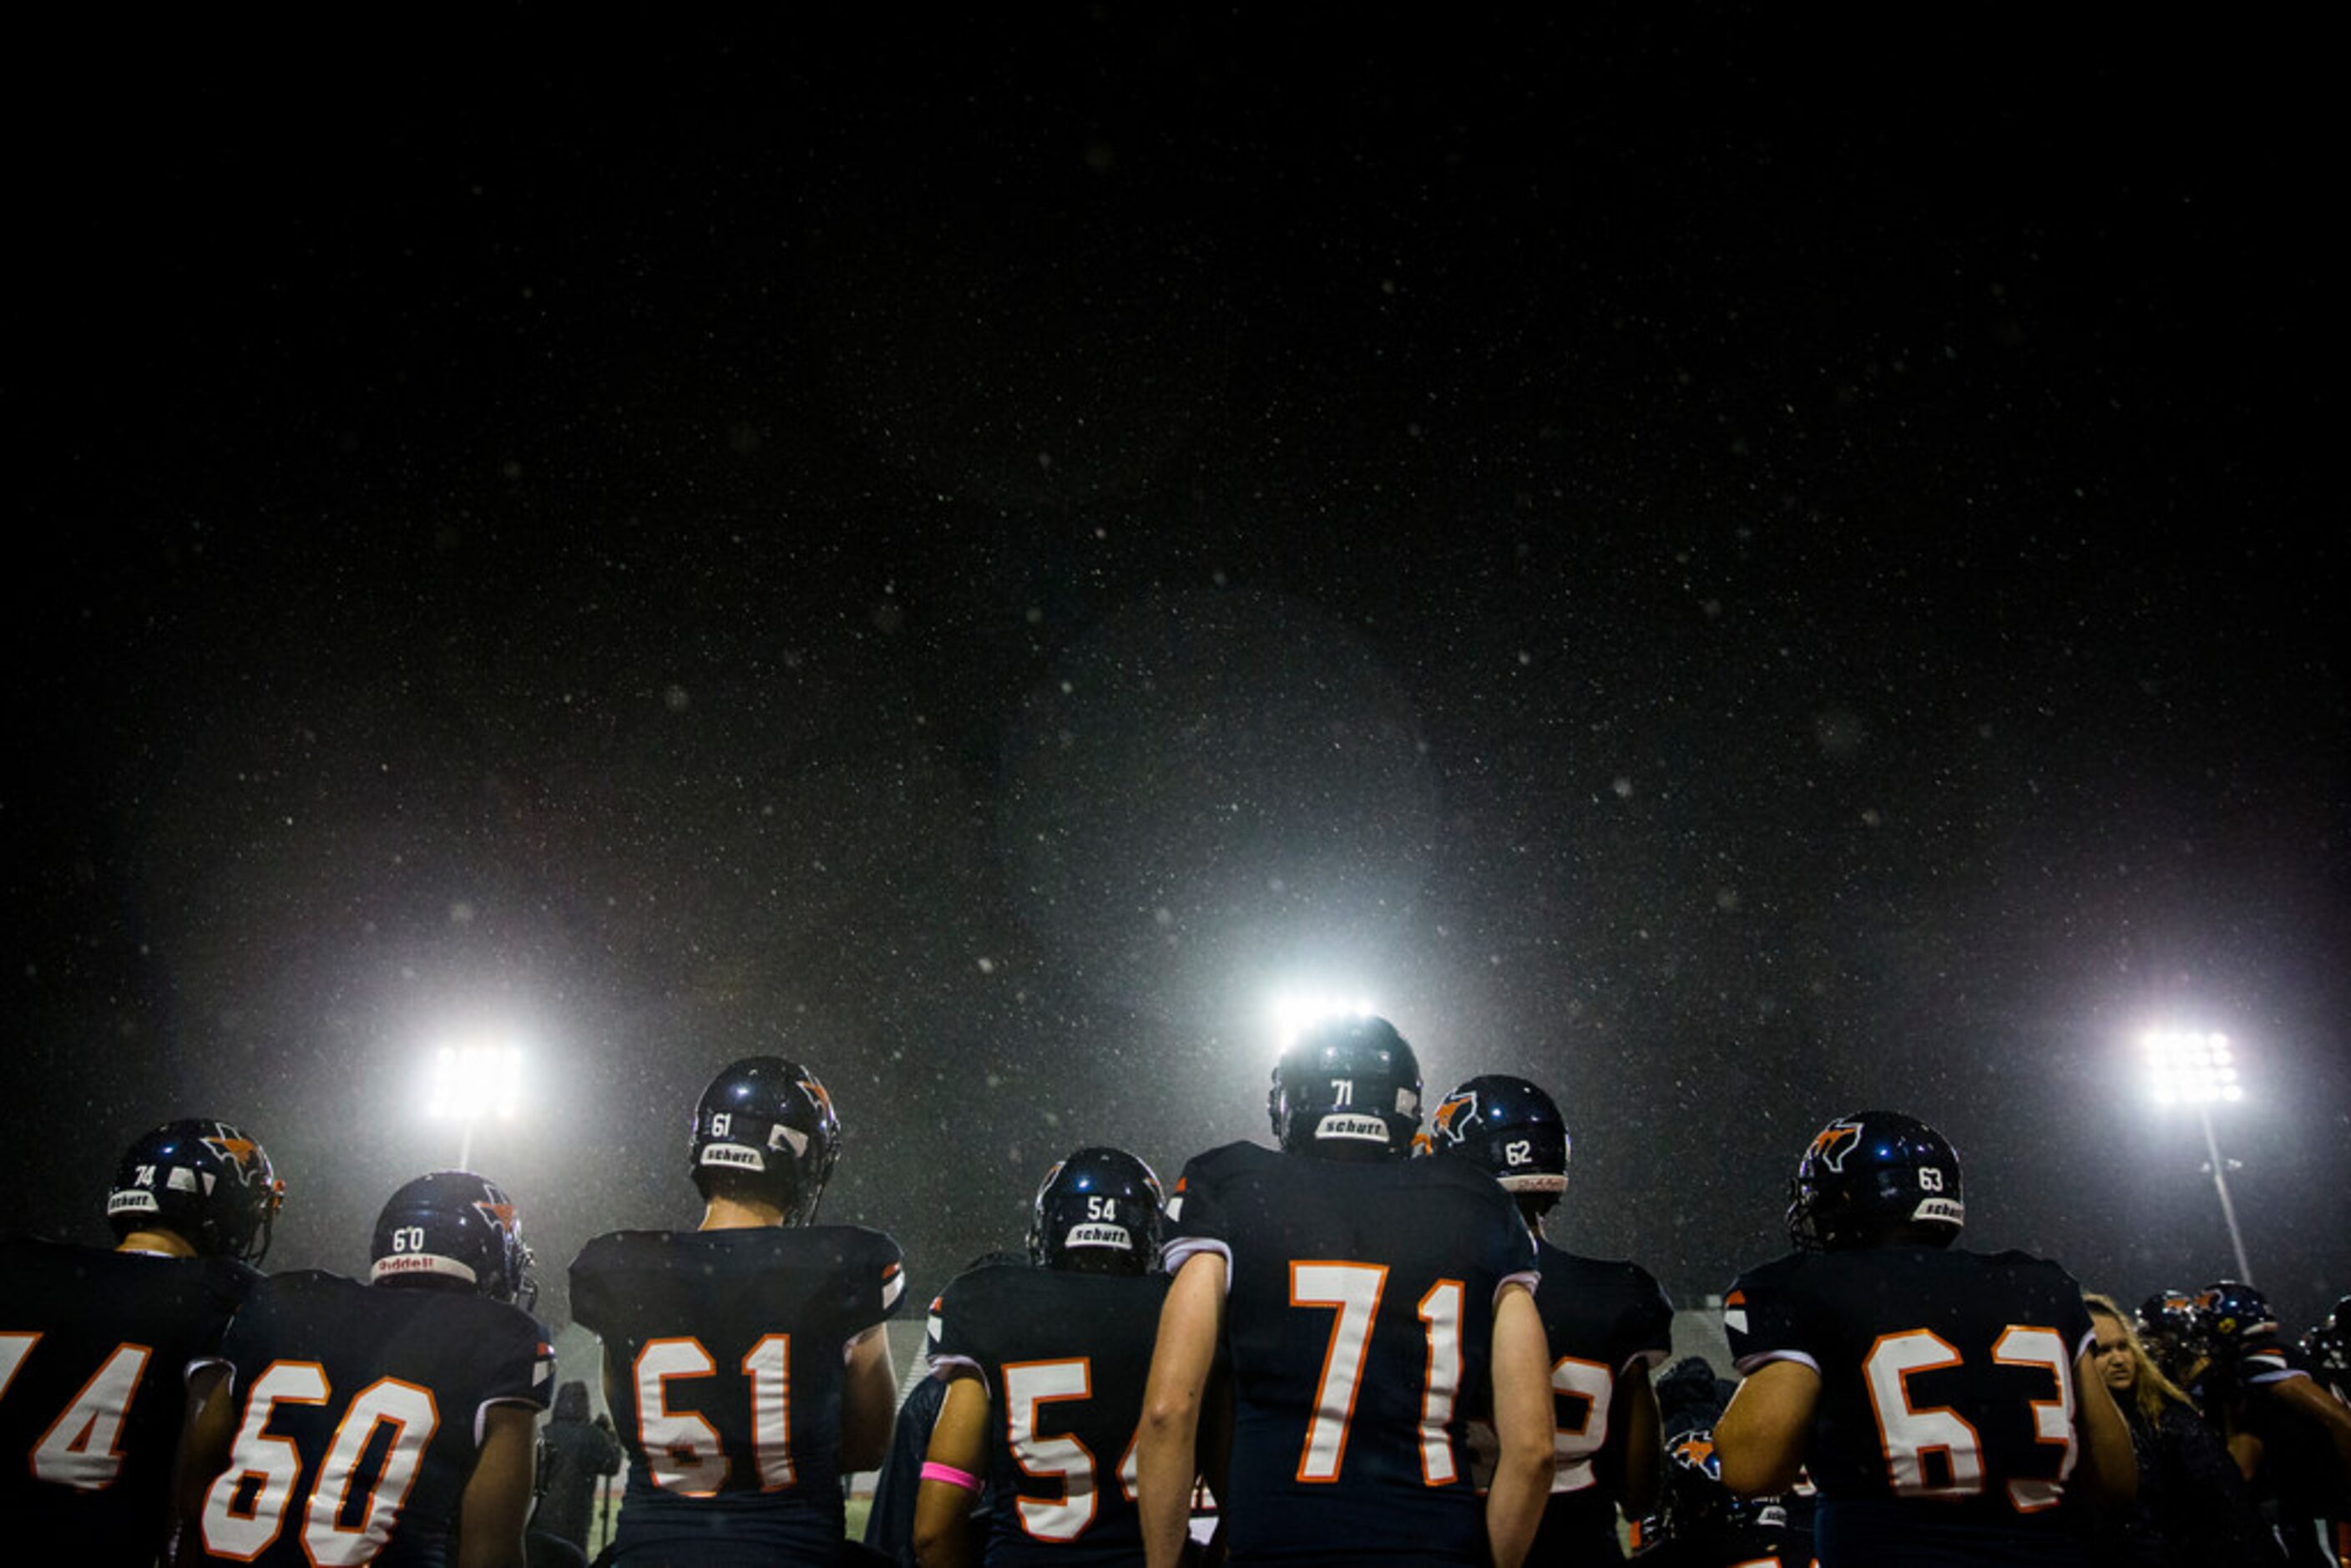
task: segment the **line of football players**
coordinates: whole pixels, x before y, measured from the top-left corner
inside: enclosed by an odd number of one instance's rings
[[[883,1488],[864,1547],[843,1542],[842,1478],[881,1465],[892,1444],[896,1385],[883,1326],[906,1301],[900,1249],[878,1230],[815,1223],[841,1138],[834,1104],[812,1071],[775,1056],[729,1063],[696,1103],[688,1147],[700,1226],[597,1237],[570,1265],[572,1315],[601,1339],[605,1391],[632,1465],[610,1556],[623,1563],[881,1561],[1033,1563],[1619,1561],[1617,1514],[1638,1521],[1636,1556],[1681,1563],[2082,1563],[2084,1531],[2067,1487],[2126,1500],[2140,1469],[2078,1287],[2053,1262],[1953,1249],[1965,1212],[1957,1156],[1932,1127],[1885,1112],[1833,1121],[1801,1158],[1788,1219],[1796,1251],[1737,1281],[1724,1319],[1742,1381],[1725,1404],[1709,1369],[1684,1368],[1669,1420],[1650,1374],[1668,1355],[1671,1307],[1645,1269],[1566,1254],[1542,1234],[1567,1183],[1568,1134],[1555,1104],[1523,1079],[1472,1077],[1423,1115],[1413,1050],[1381,1019],[1328,1023],[1284,1051],[1268,1100],[1276,1148],[1238,1141],[1191,1159],[1167,1201],[1144,1162],[1120,1149],[1082,1147],[1049,1171],[1034,1205],[1028,1259],[968,1269],[932,1301],[928,1353],[939,1398],[910,1403]],[[442,1171],[402,1186],[377,1219],[369,1284],[313,1271],[256,1273],[283,1192],[260,1145],[223,1123],[172,1123],[132,1146],[108,1201],[116,1252],[12,1239],[0,1303],[0,1442],[22,1444],[26,1466],[0,1465],[0,1511],[26,1540],[68,1541],[93,1562],[459,1563],[522,1563],[533,1428],[552,1376],[512,1204],[479,1176]],[[2209,1408],[2319,1502],[2311,1531],[2343,1523],[2333,1428],[2252,1301],[2217,1291],[2193,1308]]]
[[[385,1203],[374,1228],[370,1283],[316,1270],[259,1273],[285,1190],[260,1143],[223,1121],[183,1120],[151,1131],[126,1150],[106,1205],[119,1243],[111,1251],[18,1237],[0,1245],[0,1442],[21,1458],[0,1466],[0,1511],[10,1552],[98,1564],[221,1562],[323,1564],[372,1562],[396,1533],[407,1562],[518,1563],[531,1488],[536,1415],[545,1407],[553,1356],[528,1307],[525,1248],[506,1195],[476,1175],[441,1171],[406,1183]]]

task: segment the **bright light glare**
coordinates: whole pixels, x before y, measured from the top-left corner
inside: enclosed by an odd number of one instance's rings
[[[500,1121],[511,1120],[519,1107],[522,1053],[512,1046],[466,1044],[440,1048],[433,1064],[427,1111],[435,1119],[474,1121],[493,1115]]]
[[[2232,1102],[2241,1100],[2243,1092],[2229,1040],[2221,1034],[2157,1030],[2143,1037],[2151,1092],[2159,1103],[2208,1103],[2216,1100]]]
[[[1369,998],[1347,998],[1324,994],[1287,993],[1275,998],[1271,1009],[1278,1048],[1284,1049],[1307,1030],[1333,1018],[1370,1018],[1376,1010]]]

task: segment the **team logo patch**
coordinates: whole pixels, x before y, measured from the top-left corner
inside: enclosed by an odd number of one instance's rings
[[[517,1209],[512,1203],[495,1203],[485,1200],[475,1200],[473,1206],[491,1225],[511,1236],[515,1232]]]
[[[1861,1123],[1849,1118],[1841,1118],[1823,1129],[1815,1137],[1807,1152],[1804,1164],[1842,1175],[1844,1164],[1852,1152],[1859,1146],[1863,1134]]]

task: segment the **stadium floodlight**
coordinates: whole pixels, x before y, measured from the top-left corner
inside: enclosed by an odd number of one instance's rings
[[[475,1127],[485,1119],[512,1121],[520,1104],[522,1057],[519,1049],[506,1044],[465,1043],[440,1047],[432,1063],[427,1113],[435,1120],[453,1120],[461,1124],[460,1169],[470,1169]]]
[[[1310,1029],[1333,1018],[1370,1018],[1376,1010],[1372,1001],[1360,996],[1352,998],[1331,994],[1288,992],[1277,996],[1270,1006],[1278,1051],[1283,1050]]]
[[[2220,1152],[2210,1112],[2214,1102],[2241,1102],[2243,1092],[2232,1046],[2227,1037],[2216,1032],[2151,1030],[2142,1037],[2152,1094],[2160,1103],[2189,1103],[2196,1108],[2207,1146],[2210,1169],[2234,1253],[2240,1281],[2254,1283],[2225,1177],[2227,1164]]]

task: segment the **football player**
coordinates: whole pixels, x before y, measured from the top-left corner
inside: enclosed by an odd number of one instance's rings
[[[2320,1322],[2304,1335],[2302,1346],[2304,1357],[2311,1372],[2339,1400],[2351,1406],[2351,1294],[2341,1298]]]
[[[2208,1415],[2220,1424],[2230,1450],[2265,1508],[2275,1510],[2291,1562],[2314,1568],[2340,1568],[2335,1542],[2340,1522],[2351,1520],[2351,1411],[2289,1355],[2263,1293],[2243,1281],[2221,1281],[2197,1293],[2194,1344],[2210,1358],[2200,1390]]]
[[[1939,1132],[1908,1115],[1872,1111],[1834,1120],[1815,1136],[1798,1166],[1787,1221],[1795,1253],[1741,1275],[1724,1301],[1730,1352],[1745,1378],[1713,1433],[1722,1481],[1742,1496],[1787,1490],[1803,1467],[1819,1490],[1814,1542],[1821,1568],[1980,1563],[2079,1564],[2081,1547],[2060,1506],[2078,1467],[2095,1494],[2127,1498],[2137,1481],[2129,1433],[2093,1362],[2095,1336],[2078,1286],[2059,1265],[2013,1251],[1990,1255],[1952,1249],[1965,1217],[1959,1158]]]
[[[893,1422],[889,1450],[876,1477],[862,1542],[904,1568],[915,1568],[914,1527],[921,1473],[927,1460],[930,1438],[948,1389],[948,1383],[929,1374],[936,1325],[935,1316],[926,1341],[924,1373],[901,1401]],[[961,1273],[996,1265],[1028,1266],[1027,1253],[995,1249],[967,1262]],[[985,1515],[989,1502],[985,1479],[971,1501],[970,1513]]]
[[[255,1563],[272,1568],[373,1562],[518,1568],[532,1487],[535,1424],[550,1394],[554,1361],[543,1330],[529,1313],[529,1257],[512,1203],[499,1187],[471,1172],[440,1171],[413,1179],[392,1194],[374,1223],[368,1282],[317,1270],[277,1274],[257,1284],[230,1327],[218,1354],[225,1373],[197,1398],[186,1429],[181,1563]]]
[[[1467,1161],[1405,1158],[1420,1120],[1421,1076],[1411,1047],[1385,1019],[1364,1018],[1328,1022],[1291,1042],[1275,1066],[1268,1112],[1279,1150],[1237,1142],[1193,1158],[1169,1203],[1165,1258],[1172,1279],[1155,1340],[1138,1451],[1146,1556],[1155,1568],[1173,1568],[1185,1547],[1210,1373],[1222,1342],[1230,1365],[1230,1433],[1206,1432],[1212,1452],[1229,1445],[1229,1481],[1218,1496],[1230,1560],[1451,1563],[1520,1563],[1540,1522],[1553,1465],[1549,1360],[1534,1298],[1535,1243],[1505,1192]],[[1489,1380],[1499,1455],[1481,1515],[1464,1433],[1467,1397]]]
[[[2137,1311],[2135,1325],[2142,1344],[2159,1370],[2183,1389],[2192,1388],[2200,1372],[2200,1358],[2190,1349],[2196,1328],[2194,1296],[2190,1292],[2167,1289],[2150,1294]]]
[[[1616,1513],[1636,1521],[1656,1509],[1664,1459],[1658,1405],[1649,1374],[1670,1355],[1672,1307],[1649,1271],[1630,1261],[1601,1261],[1564,1252],[1548,1242],[1543,1227],[1566,1188],[1571,1140],[1555,1102],[1532,1082],[1506,1075],[1479,1075],[1462,1083],[1436,1105],[1424,1143],[1430,1154],[1468,1158],[1510,1192],[1537,1240],[1541,1281],[1534,1295],[1549,1344],[1555,1426],[1555,1469],[1549,1502],[1530,1559],[1545,1563],[1621,1562]],[[1479,1421],[1472,1426],[1473,1440],[1491,1437]]]
[[[611,1561],[706,1565],[832,1559],[844,1537],[843,1475],[880,1465],[890,1437],[896,1386],[883,1323],[901,1308],[906,1282],[898,1244],[874,1229],[813,1223],[841,1144],[841,1126],[827,1090],[806,1067],[775,1055],[732,1061],[713,1079],[695,1108],[688,1146],[691,1176],[705,1206],[698,1230],[615,1232],[590,1240],[570,1267],[573,1317],[601,1337],[607,1398],[631,1463]]]
[[[112,1251],[28,1238],[0,1240],[0,1515],[18,1542],[71,1542],[77,1557],[94,1563],[152,1563],[171,1528],[172,1457],[184,1416],[185,1370],[192,1360],[214,1351],[232,1314],[256,1281],[284,1191],[261,1145],[224,1122],[183,1119],[150,1131],[125,1150],[109,1196],[106,1217],[119,1241]]]
[[[1134,1497],[1134,1444],[1148,1363],[1167,1281],[1156,1270],[1161,1229],[1162,1187],[1146,1163],[1121,1149],[1087,1146],[1050,1170],[1035,1197],[1029,1239],[1029,1264],[988,1266],[957,1277],[933,1305],[929,1333],[933,1376],[947,1381],[945,1400],[930,1438],[917,1503],[914,1542],[921,1564],[959,1568],[983,1560],[994,1565],[1132,1563],[1142,1549]],[[985,1479],[987,1500],[985,1546],[973,1541],[967,1522]]]

